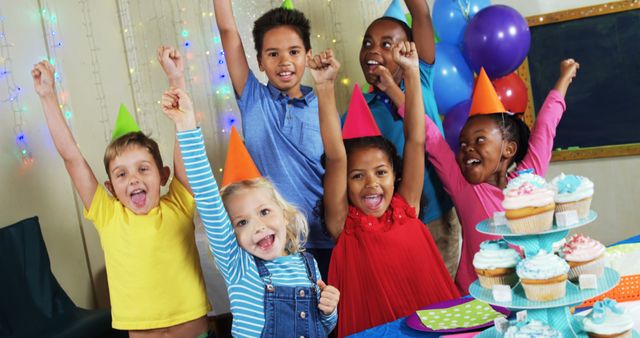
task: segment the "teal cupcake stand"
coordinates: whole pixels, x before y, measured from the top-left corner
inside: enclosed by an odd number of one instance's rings
[[[544,322],[562,333],[563,337],[573,337],[588,338],[587,334],[581,329],[580,320],[581,315],[572,315],[569,309],[612,289],[619,283],[620,275],[612,269],[605,267],[605,272],[598,280],[596,289],[581,290],[579,286],[568,280],[565,298],[544,302],[531,301],[526,298],[523,287],[518,283],[512,290],[512,302],[499,302],[494,300],[491,289],[482,288],[477,280],[469,287],[469,292],[472,297],[490,304],[504,307],[516,312],[526,310],[528,318]],[[591,211],[586,218],[580,219],[579,223],[566,227],[560,227],[554,224],[550,230],[534,234],[513,234],[506,225],[496,226],[492,224],[492,219],[488,219],[478,224],[476,228],[479,232],[492,235],[501,236],[510,244],[522,247],[527,256],[533,256],[541,249],[551,252],[552,244],[566,237],[571,230],[593,222],[597,217],[597,212]],[[476,337],[482,338],[503,337],[493,326]],[[640,334],[634,330],[633,337],[640,338]]]

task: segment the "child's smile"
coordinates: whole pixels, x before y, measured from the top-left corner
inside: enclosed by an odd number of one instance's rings
[[[270,30],[265,33],[263,43],[263,48],[260,55],[259,65],[261,70],[265,72],[270,82],[278,89],[286,92],[289,97],[299,97],[303,94],[300,91],[300,82],[304,73],[306,58],[306,51],[302,39],[294,29],[288,26],[281,26]]]
[[[457,155],[457,161],[463,175],[468,182],[474,184],[487,183],[498,186],[499,178],[506,176],[506,171],[509,160],[513,153],[514,142],[505,142],[501,131],[493,120],[485,116],[477,116],[470,119],[464,127],[460,134],[460,149]]]
[[[402,75],[398,65],[393,61],[393,57],[391,51],[393,46],[399,42],[407,40],[407,36],[402,27],[397,23],[390,20],[380,20],[371,25],[365,34],[361,48],[359,57],[362,70],[368,83],[375,85],[380,81],[379,75],[375,74],[375,69],[380,66],[386,67],[394,78],[395,83],[400,83]]]
[[[369,147],[355,150],[348,157],[348,175],[347,179],[348,197],[351,203],[366,214],[376,217],[380,217],[387,210],[394,192],[395,173],[387,155],[381,150],[377,148]]]
[[[165,184],[168,178],[168,172],[160,172],[152,155],[146,148],[138,146],[132,145],[112,160],[109,165],[110,171],[110,181],[107,182],[107,187],[110,191],[123,205],[136,214],[141,215],[147,214],[151,210],[159,205],[160,199],[160,187]]]
[[[276,204],[265,189],[255,188],[244,188],[235,192],[226,199],[225,204],[229,217],[234,228],[239,246],[251,254],[265,260],[272,260],[286,254],[285,248],[287,240],[286,231],[286,222],[283,209]]]

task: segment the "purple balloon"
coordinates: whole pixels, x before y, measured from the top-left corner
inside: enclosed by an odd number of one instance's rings
[[[490,79],[499,78],[515,71],[525,58],[529,50],[531,38],[529,27],[525,19],[513,8],[503,5],[494,5],[485,8],[478,12],[470,21],[465,32],[463,42],[463,52],[472,69],[477,73],[483,66]]]
[[[443,122],[443,127],[445,139],[454,153],[458,154],[459,148],[459,135],[468,118],[468,114],[471,106],[471,100],[465,100],[452,107],[447,113]]]

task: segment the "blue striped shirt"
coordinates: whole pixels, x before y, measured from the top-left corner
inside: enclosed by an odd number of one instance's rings
[[[260,337],[265,324],[264,311],[264,283],[260,278],[253,256],[239,247],[227,213],[223,205],[206,153],[203,137],[200,128],[194,130],[176,133],[179,143],[188,179],[194,194],[197,208],[203,223],[210,248],[226,283],[233,318],[232,333],[233,337]],[[283,286],[315,286],[308,279],[303,257],[299,253],[280,257],[264,263],[272,274],[272,284]],[[319,309],[321,322],[327,334],[335,327],[337,320],[337,311],[326,316]],[[316,262],[316,275],[320,275]]]

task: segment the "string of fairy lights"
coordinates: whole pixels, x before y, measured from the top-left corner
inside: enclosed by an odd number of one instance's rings
[[[211,0],[200,0],[196,2],[162,1],[152,4],[142,0],[118,0],[117,5],[134,103],[134,110],[141,128],[146,132],[153,132],[155,137],[160,138],[162,130],[158,121],[157,93],[161,93],[165,86],[158,81],[159,65],[156,60],[156,48],[161,44],[173,44],[178,47],[185,59],[185,76],[188,90],[194,94],[198,119],[204,126],[207,142],[215,149],[223,151],[231,126],[240,127],[240,116],[229,77],[224,52],[215,22],[215,15]],[[38,9],[49,61],[56,66],[55,78],[61,109],[70,127],[74,130],[74,113],[72,101],[73,94],[66,83],[62,49],[66,43],[60,33],[60,26],[73,24],[67,20],[61,21],[53,7],[57,2],[50,0],[40,0]],[[22,88],[16,84],[12,74],[13,61],[9,52],[11,45],[7,40],[5,29],[5,18],[0,15],[0,83],[5,83],[6,92],[0,95],[0,104],[11,107],[17,151],[24,163],[33,161],[27,137],[24,115],[26,110],[20,99]],[[322,48],[331,47],[336,51],[336,56],[341,58],[346,41],[342,26],[345,14],[339,11],[340,5],[336,0],[311,1],[293,0],[293,6],[314,17],[312,37]],[[83,29],[89,56],[87,64],[95,90],[97,103],[94,111],[102,126],[102,132],[105,142],[110,142],[112,119],[103,82],[99,49],[94,33],[90,0],[77,0],[81,12],[80,25]],[[268,9],[282,5],[282,0],[249,0],[233,2],[234,12],[249,64],[253,69],[256,65],[251,33],[252,23]],[[369,21],[374,11],[379,11],[386,7],[386,0],[376,0],[373,6],[360,4],[364,20]],[[346,75],[339,80],[350,91],[353,81]],[[256,71],[256,76],[265,82],[264,74]]]
[[[50,4],[48,0],[40,0],[40,16],[44,32],[46,42],[46,49],[49,61],[55,68],[54,79],[57,89],[56,93],[58,97],[59,106],[72,133],[74,130],[72,121],[73,115],[73,111],[69,93],[65,86],[62,74],[64,74],[63,63],[59,62],[58,50],[63,47],[63,41],[60,37],[58,23],[58,17],[55,8]]]
[[[102,126],[103,138],[106,144],[111,140],[111,120],[108,110],[107,101],[102,78],[100,59],[98,55],[98,47],[94,35],[90,8],[88,0],[78,0],[82,13],[82,25],[87,41],[87,46],[89,51],[90,61],[90,71],[93,78],[93,83],[96,93],[97,109],[99,116],[99,121]]]
[[[13,75],[13,61],[11,57],[10,50],[15,45],[7,40],[7,36],[5,28],[5,18],[0,11],[0,80],[4,80],[6,87],[6,94],[0,97],[0,104],[3,106],[8,105],[13,115],[13,130],[15,137],[15,141],[17,148],[17,153],[23,165],[28,165],[34,162],[29,146],[27,135],[24,130],[25,129],[24,114],[26,111],[26,107],[22,105],[20,97],[23,91],[22,87],[17,84]]]

